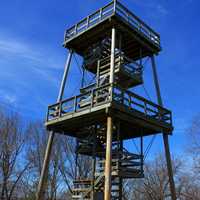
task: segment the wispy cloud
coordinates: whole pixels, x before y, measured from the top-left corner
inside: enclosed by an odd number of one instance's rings
[[[14,95],[5,94],[4,97],[7,102],[11,104],[15,103],[16,101],[16,96]]]
[[[7,103],[8,104],[15,104],[17,100],[17,99],[16,95],[12,94],[11,94],[7,92],[2,89],[0,89],[0,99],[2,99],[2,101]]]
[[[194,0],[183,0],[185,1],[179,0],[175,1],[157,0],[142,0],[144,1],[138,0],[128,0],[131,2],[141,7],[146,8],[152,10],[149,13],[155,17],[159,17],[163,16],[163,17],[168,15],[172,15],[176,14],[177,5],[179,5],[178,7],[183,9],[187,6],[188,6],[194,2]]]
[[[164,15],[168,15],[169,14],[169,10],[161,4],[157,4],[156,7],[157,11],[161,14]]]
[[[7,38],[0,35],[0,62],[9,63],[9,64],[13,63],[13,71],[16,62],[19,68],[20,64],[25,65],[25,64],[29,67],[25,70],[30,70],[30,74],[34,73],[39,74],[39,75],[44,77],[45,80],[50,81],[57,81],[56,77],[52,77],[48,72],[50,70],[58,70],[62,68],[62,65],[60,59],[56,57],[56,53],[54,56],[52,52],[44,50],[45,48],[36,47],[35,48],[33,43],[27,43],[19,39]],[[2,73],[8,73],[5,69]],[[17,60],[17,62],[14,61]]]
[[[50,82],[54,85],[56,85],[58,82],[58,77],[51,75],[53,74],[48,73],[48,71],[42,68],[38,67],[33,67],[35,73],[36,73],[40,76],[42,76],[43,80],[49,81]]]
[[[155,15],[159,15],[159,17],[162,16],[168,15],[170,12],[166,5],[165,6],[164,2],[159,0],[160,1],[154,0],[155,1],[143,0],[145,1],[137,0],[133,0],[134,4],[136,4],[141,7],[144,7],[148,9],[152,10]]]
[[[30,48],[29,45],[23,42],[18,41],[8,38],[0,37],[0,56],[3,57],[1,56],[7,57],[11,57],[15,56],[32,60],[36,62],[40,62],[41,60],[40,55],[35,51],[31,50],[31,46]]]
[[[65,66],[62,62],[62,57],[58,55],[57,51],[52,50],[45,46],[43,47],[30,41],[30,43],[23,40],[24,39],[5,37],[0,34],[0,79],[2,80],[0,83],[0,104],[4,104],[13,105],[20,109],[27,109],[29,104],[36,104],[42,108],[47,104],[47,98],[49,94],[46,90],[49,86],[53,89],[57,87],[60,82],[58,74],[59,72]],[[30,98],[30,94],[32,98],[32,102],[26,102],[27,104],[24,108],[22,105],[27,98]]]
[[[59,68],[59,62],[60,61],[56,60],[56,55],[53,55],[54,52],[55,54],[55,51],[50,51],[48,47],[39,47],[35,45],[35,44],[31,42],[29,43],[24,41],[20,39],[14,38],[10,38],[0,35],[0,57],[8,58],[15,57],[22,58],[36,63],[45,64],[43,67],[54,68]]]

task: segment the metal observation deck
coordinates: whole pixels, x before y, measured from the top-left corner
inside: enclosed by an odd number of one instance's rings
[[[123,38],[127,38],[123,41],[121,49],[130,58],[135,59],[139,58],[138,52],[139,53],[138,49],[142,47],[142,54],[144,57],[149,55],[156,54],[161,50],[160,43],[160,37],[158,33],[157,33],[135,15],[120,3],[117,1],[112,1],[112,2],[93,13],[82,20],[70,28],[66,30],[64,37],[64,47],[74,49],[78,54],[82,55],[86,48],[97,41],[101,38],[105,38],[105,36],[111,34],[107,31],[111,29],[113,25],[123,34]],[[130,50],[134,48],[134,52]]]
[[[122,139],[126,139],[130,138],[139,137],[141,133],[140,129],[143,129],[144,136],[148,135],[162,132],[171,133],[172,129],[172,117],[170,111],[150,101],[127,90],[124,90],[118,86],[108,84],[78,95],[64,100],[58,103],[49,106],[47,116],[46,125],[48,129],[57,132],[81,138],[85,137],[80,130],[87,126],[96,122],[101,122],[106,121],[107,113],[112,113],[114,117],[122,120],[122,126],[123,134],[121,135]]]

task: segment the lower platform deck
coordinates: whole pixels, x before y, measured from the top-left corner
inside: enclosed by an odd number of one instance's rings
[[[114,124],[113,129],[113,134],[114,140],[117,136],[117,126],[120,121],[120,139],[126,139],[140,137],[141,135],[146,136],[163,132],[170,135],[173,129],[172,122],[171,113],[170,111],[155,104],[129,91],[125,91],[115,86],[105,85],[105,86],[98,88],[84,94],[70,98],[59,103],[49,106],[46,124],[47,129],[59,133],[68,135],[73,137],[82,138],[87,137],[90,133],[89,127],[96,125],[105,125],[108,116],[112,116]]]

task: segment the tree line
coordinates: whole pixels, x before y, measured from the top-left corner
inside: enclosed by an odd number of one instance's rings
[[[0,200],[34,200],[41,171],[48,135],[44,127],[43,122],[39,121],[32,121],[25,125],[19,114],[8,111],[4,109],[0,109],[0,194]],[[45,193],[46,200],[69,200],[73,185],[73,180],[76,175],[76,169],[80,177],[88,177],[91,173],[91,161],[89,157],[83,156],[79,156],[77,161],[75,151],[76,143],[74,139],[69,137],[57,134],[54,142],[48,174],[48,181]],[[189,140],[187,148],[183,149],[183,155],[181,158],[173,155],[173,168],[177,194],[178,199],[183,200],[200,200],[200,128],[200,116],[196,116],[187,132]],[[123,196],[124,200],[165,200],[170,199],[169,183],[164,155],[161,152],[145,164],[145,177],[142,179],[126,180],[123,184]]]

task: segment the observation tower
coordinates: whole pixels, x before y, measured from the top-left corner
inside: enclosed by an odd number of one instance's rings
[[[168,136],[173,131],[171,111],[164,107],[162,102],[155,62],[155,55],[158,55],[161,50],[159,33],[157,33],[133,13],[124,6],[118,1],[114,0],[107,5],[99,9],[65,31],[64,41],[63,46],[69,50],[68,56],[60,89],[57,101],[54,105],[49,105],[45,124],[48,131],[50,131],[42,172],[37,195],[38,200],[42,199],[45,182],[46,172],[49,164],[51,148],[53,144],[53,140],[55,133],[71,136],[77,139],[77,146],[76,151],[77,155],[86,155],[92,157],[92,169],[91,178],[83,178],[78,175],[74,181],[72,199],[83,200],[89,199],[94,200],[122,200],[122,185],[124,179],[144,178],[144,172],[143,167],[144,161],[143,140],[145,136],[153,135],[163,133],[172,200],[176,200],[168,140]],[[82,67],[82,82],[78,95],[65,99],[63,97],[64,90],[73,54],[77,54],[82,57],[83,62]],[[143,84],[143,79],[144,61],[148,56],[151,63],[157,97],[157,103],[151,101],[133,92],[132,89]],[[129,152],[123,145],[123,141],[131,138],[140,138],[140,153]],[[91,74],[95,77],[92,83],[86,85],[85,76],[86,72]]]

